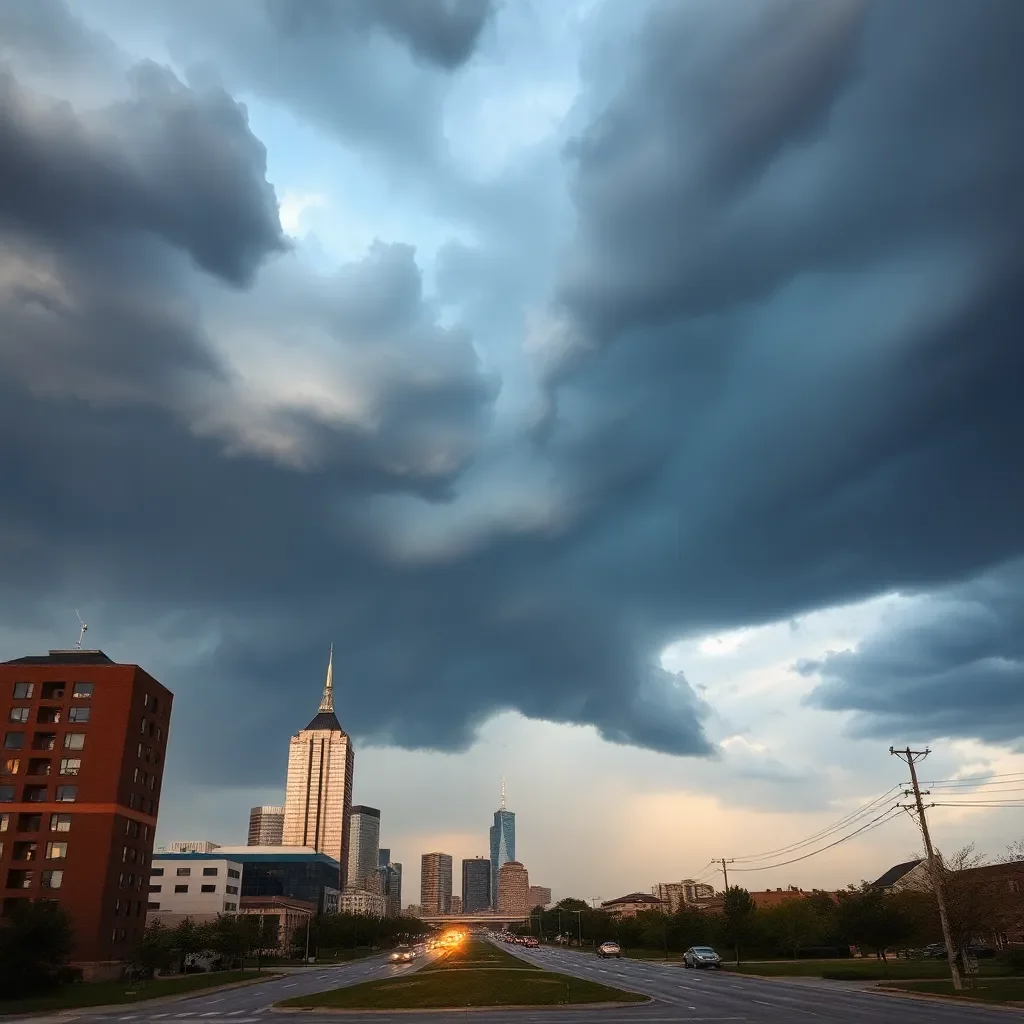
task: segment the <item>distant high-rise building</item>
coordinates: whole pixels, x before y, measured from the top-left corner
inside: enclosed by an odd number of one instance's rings
[[[421,871],[421,886],[420,905],[425,916],[451,913],[452,895],[452,859],[451,855],[438,852],[422,854]]]
[[[519,861],[509,860],[504,863],[499,871],[498,889],[499,891],[498,912],[517,917],[525,917],[529,912],[529,881],[527,869]]]
[[[462,905],[464,913],[472,913],[491,909],[491,862],[486,856],[462,860]]]
[[[378,853],[378,867],[386,867],[390,862],[390,848],[379,848]]]
[[[378,884],[376,873],[379,867],[380,810],[362,805],[352,806],[350,813],[349,858],[345,887],[351,889],[363,889],[375,891]]]
[[[492,888],[491,895],[492,907],[497,908],[500,889],[500,868],[504,864],[515,859],[515,814],[506,808],[504,779],[502,783],[501,806],[494,814],[494,823],[490,829],[490,855]]]
[[[387,908],[386,912],[389,917],[400,917],[402,912],[402,862],[391,862],[387,867],[388,879],[386,896],[387,900]]]
[[[333,649],[319,710],[306,728],[292,737],[290,744],[282,845],[307,847],[336,859],[341,865],[339,888],[346,876],[349,856],[349,824],[354,766],[354,753],[350,738],[342,729],[334,712],[333,695]]]
[[[259,806],[251,808],[250,813],[247,846],[279,846],[283,844],[284,806]]]
[[[528,901],[530,910],[536,907],[547,907],[551,902],[551,890],[549,887],[537,886],[531,885],[529,891]]]
[[[463,913],[461,896],[453,895],[451,902],[451,913],[457,915]]]
[[[0,663],[0,718],[4,749],[0,764],[0,893],[5,914],[22,901],[49,900],[61,904],[70,916],[75,937],[70,959],[89,977],[131,957],[143,932],[149,893],[149,873],[165,769],[165,752],[173,703],[173,694],[138,665],[116,663],[101,651],[74,648]]]

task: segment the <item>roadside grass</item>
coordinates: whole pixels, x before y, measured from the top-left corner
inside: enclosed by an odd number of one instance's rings
[[[272,972],[264,970],[261,974],[252,969],[195,974],[136,983],[133,991],[127,980],[71,983],[45,995],[17,1000],[0,1000],[0,1014],[15,1014],[96,1006],[125,1004],[157,998],[187,994],[237,982],[273,978]]]
[[[994,1003],[1024,1003],[1024,978],[998,978],[996,979],[983,979],[974,988],[966,988],[961,992],[954,992],[951,981],[930,981],[906,982],[883,986],[901,991],[941,995],[967,1001],[978,1001]]]
[[[648,1001],[646,996],[536,968],[486,942],[471,940],[418,972],[319,993],[297,996],[276,1005],[285,1008],[318,1008],[378,1010],[429,1009],[510,1006],[541,1006],[639,1002]]]
[[[945,960],[889,960],[887,965],[873,958],[792,961],[740,964],[738,968],[730,964],[723,964],[723,970],[749,975],[769,977],[819,977],[831,980],[897,980],[944,979],[949,977],[949,967]],[[993,961],[983,961],[979,966],[979,976],[992,977],[1005,972],[1005,967]]]

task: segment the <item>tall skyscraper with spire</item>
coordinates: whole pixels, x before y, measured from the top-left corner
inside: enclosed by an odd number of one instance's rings
[[[284,846],[306,846],[339,860],[341,867],[338,889],[347,875],[349,852],[349,826],[354,768],[354,752],[350,738],[343,730],[335,714],[333,695],[333,649],[332,645],[323,693],[318,712],[306,727],[293,736],[290,742],[282,841]]]
[[[494,814],[494,823],[490,829],[491,891],[491,902],[494,909],[498,909],[498,898],[500,885],[499,872],[502,865],[515,859],[515,814],[506,808],[505,782],[503,777],[501,789],[501,806]]]

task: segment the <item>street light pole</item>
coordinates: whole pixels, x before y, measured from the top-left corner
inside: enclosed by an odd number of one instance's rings
[[[312,915],[307,911],[306,915],[307,917],[306,941],[305,950],[305,963],[308,968],[309,962],[310,930],[311,918]]]

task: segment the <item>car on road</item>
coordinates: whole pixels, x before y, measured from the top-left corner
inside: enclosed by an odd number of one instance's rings
[[[539,940],[535,937],[526,937],[523,941],[523,945],[527,948],[538,948],[540,944]]]
[[[603,943],[598,947],[597,954],[599,958],[621,958],[622,953],[621,948],[618,943],[612,941],[608,941]]]
[[[397,946],[391,953],[389,959],[393,963],[405,963],[412,962],[415,958],[416,954],[415,950],[407,946]]]
[[[696,969],[721,969],[721,959],[715,950],[706,946],[698,946],[687,949],[683,955],[684,967]]]

